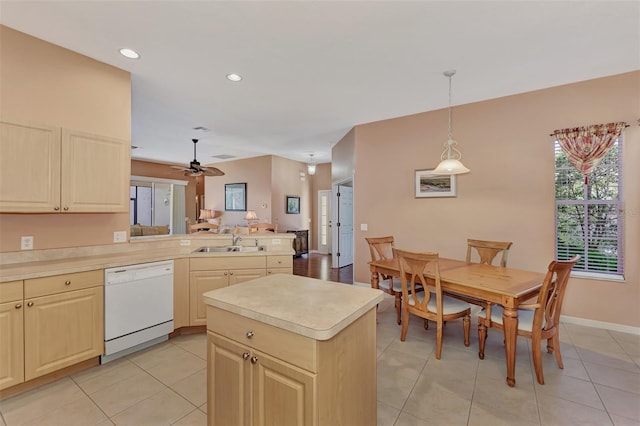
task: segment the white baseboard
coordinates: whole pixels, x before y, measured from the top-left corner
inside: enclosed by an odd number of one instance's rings
[[[565,323],[585,326],[615,331],[633,334],[636,335],[640,335],[640,328],[626,325],[593,320],[581,318],[562,315],[561,318],[561,322]],[[354,282],[353,285],[357,286],[370,288],[371,287],[370,283]]]
[[[636,335],[640,335],[640,328],[626,325],[593,320],[562,315],[561,318],[561,322],[571,324],[573,324],[591,327],[621,332],[628,333]]]

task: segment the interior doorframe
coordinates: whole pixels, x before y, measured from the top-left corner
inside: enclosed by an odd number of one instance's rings
[[[317,212],[316,212],[318,220],[317,221],[317,247],[318,253],[324,254],[328,254],[331,252],[332,244],[332,189],[326,190],[318,190],[317,193]],[[322,225],[321,220],[321,198],[323,195],[327,195],[327,207],[328,211],[327,218],[327,226],[328,230],[327,233],[327,237],[328,241],[326,245],[326,249],[320,250],[321,232]]]
[[[339,251],[338,227],[334,225],[338,223],[338,208],[337,195],[339,186],[349,186],[348,183],[352,188],[355,197],[355,186],[353,176],[354,175],[332,183],[331,204],[331,268],[339,268],[339,263],[337,254]],[[352,211],[353,219],[355,219],[355,205]]]

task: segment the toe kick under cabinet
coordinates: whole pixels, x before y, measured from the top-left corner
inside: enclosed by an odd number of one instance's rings
[[[208,383],[208,425],[376,425],[376,305],[383,297],[379,290],[350,286],[291,275],[272,275],[242,285],[208,292],[203,296],[207,305]]]

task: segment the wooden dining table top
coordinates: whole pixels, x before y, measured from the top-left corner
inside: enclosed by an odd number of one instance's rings
[[[468,264],[464,261],[445,258],[439,258],[439,266],[441,282],[449,290],[464,289],[464,293],[474,295],[482,296],[495,302],[500,303],[505,298],[518,300],[536,293],[542,285],[545,274],[543,273],[503,267],[472,263]],[[371,261],[368,263],[376,269],[385,270],[399,276],[400,267],[396,258]],[[424,275],[429,278],[434,279],[434,264],[430,262],[425,269]]]

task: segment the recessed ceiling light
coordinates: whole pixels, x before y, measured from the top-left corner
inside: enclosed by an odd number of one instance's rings
[[[124,56],[131,59],[136,59],[140,58],[140,55],[135,51],[131,49],[127,48],[122,48],[121,50],[120,48],[120,53]]]
[[[226,77],[229,80],[234,82],[238,82],[242,80],[242,78],[240,75],[231,73],[233,74],[227,74]]]

